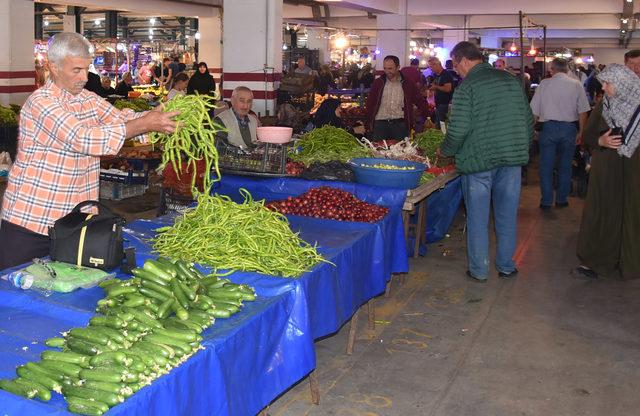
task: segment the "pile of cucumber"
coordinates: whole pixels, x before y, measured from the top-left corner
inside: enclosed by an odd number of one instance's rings
[[[62,350],[44,350],[40,361],[27,363],[16,368],[17,378],[10,380],[0,380],[0,389],[29,398],[36,398],[45,401],[50,400],[52,391],[63,394],[71,412],[89,415],[101,415],[111,407],[122,402],[138,390],[182,363],[201,348],[201,332],[214,323],[215,318],[226,318],[239,311],[245,301],[256,300],[254,289],[246,285],[239,285],[212,275],[206,276],[186,262],[160,258],[156,260],[147,260],[142,268],[133,269],[134,277],[128,280],[110,279],[99,284],[108,294],[98,302],[97,310],[101,315],[94,316],[87,327],[71,329],[60,338],[49,338],[45,344]]]

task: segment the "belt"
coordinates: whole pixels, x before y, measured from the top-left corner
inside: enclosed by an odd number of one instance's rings
[[[379,122],[385,122],[389,123],[400,122],[404,122],[404,118],[397,118],[395,119],[378,119],[374,121]]]
[[[567,123],[572,124],[570,123],[575,123],[579,122],[577,120],[575,121],[566,121],[552,120],[548,120],[543,123],[549,122],[560,123]]]

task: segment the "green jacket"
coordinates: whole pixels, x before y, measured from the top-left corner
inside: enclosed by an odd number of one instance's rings
[[[444,142],[441,147],[442,154],[446,156],[455,156],[457,170],[465,174],[486,171],[499,167],[524,165],[528,163],[529,155],[529,148],[533,135],[534,120],[529,103],[517,78],[505,71],[493,69],[489,64],[481,63],[473,67],[454,92],[451,113]]]

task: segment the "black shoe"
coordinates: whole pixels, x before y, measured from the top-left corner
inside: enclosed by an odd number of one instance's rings
[[[585,266],[579,266],[574,270],[576,275],[576,277],[581,278],[588,280],[596,279],[598,278],[598,274],[593,270]]]
[[[551,208],[551,206],[547,205],[540,204],[540,206],[539,206],[541,210],[546,211],[550,210]]]
[[[500,278],[507,279],[515,277],[518,273],[518,272],[517,268],[514,268],[514,270],[510,272],[499,272],[498,274]]]
[[[485,283],[487,282],[487,278],[478,278],[472,275],[472,274],[468,269],[466,272],[467,277],[471,280],[480,283]]]
[[[558,208],[565,208],[569,206],[569,203],[567,202],[562,203],[560,202],[556,202],[555,205]]]

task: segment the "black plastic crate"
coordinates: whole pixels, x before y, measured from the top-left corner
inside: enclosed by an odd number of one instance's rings
[[[242,172],[251,172],[267,174],[275,174],[282,175],[286,174],[286,164],[288,152],[292,149],[292,144],[282,144],[262,143],[255,148],[247,149],[243,149],[229,144],[221,140],[216,140],[216,147],[219,154],[218,162],[221,169]]]
[[[128,185],[148,185],[148,171],[120,171],[116,172],[112,169],[108,170],[104,169],[101,169],[100,174],[100,180],[120,183]]]

